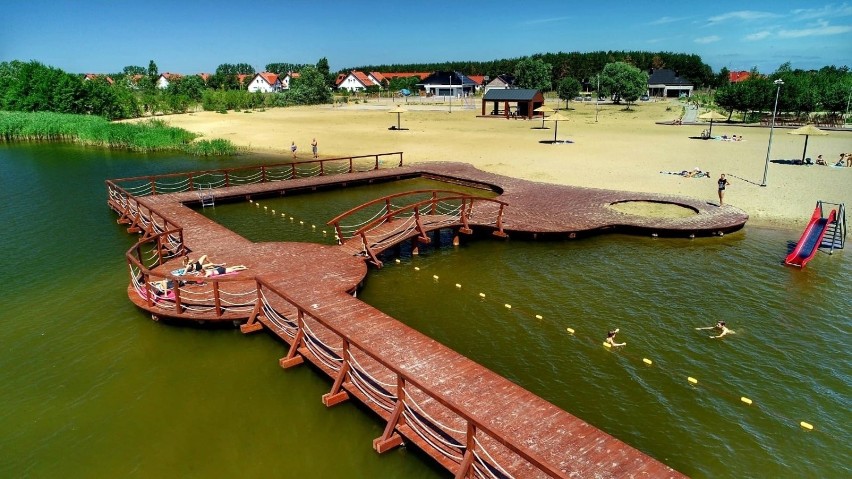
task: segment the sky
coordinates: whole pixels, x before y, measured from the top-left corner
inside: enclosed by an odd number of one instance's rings
[[[191,0],[0,0],[0,61],[33,60],[74,73],[115,73],[130,65],[146,67],[153,59],[160,72],[188,73],[212,72],[222,63],[249,63],[261,72],[268,63],[314,63],[326,56],[333,71],[362,65],[418,63],[516,58],[538,53],[609,50],[664,51],[697,54],[716,71],[720,69],[774,71],[786,61],[794,68],[813,69],[828,65],[852,66],[852,3],[823,3],[816,1],[623,1],[603,0],[579,2],[569,0],[460,2],[358,2],[293,0],[251,1]]]

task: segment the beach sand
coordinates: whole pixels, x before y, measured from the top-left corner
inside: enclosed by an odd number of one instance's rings
[[[669,121],[680,116],[681,106],[677,100],[639,103],[626,110],[624,105],[601,104],[596,123],[595,102],[570,102],[570,109],[561,111],[569,120],[558,124],[558,139],[571,141],[563,144],[541,143],[554,139],[553,122],[544,122],[550,129],[536,129],[543,121],[479,118],[481,103],[477,99],[464,109],[457,99],[450,113],[448,104],[422,104],[419,98],[401,106],[409,111],[401,114],[401,126],[409,130],[394,131],[387,128],[397,123],[397,114],[387,112],[402,101],[386,99],[334,107],[327,105],[226,113],[204,112],[161,117],[169,124],[201,134],[204,139],[223,138],[251,151],[281,155],[281,162],[290,161],[289,145],[296,141],[299,159],[311,159],[310,142],[316,137],[322,158],[402,151],[406,164],[428,161],[462,161],[486,171],[529,180],[575,186],[684,195],[718,203],[716,179],[725,172],[730,182],[724,201],[749,213],[751,224],[799,229],[807,223],[817,200],[850,204],[852,200],[852,169],[770,163],[766,187],[761,187],[770,129],[714,123],[713,135],[743,135],[744,142],[696,139],[708,125],[657,125],[656,121]],[[820,153],[833,165],[841,152],[852,152],[852,130],[809,138],[808,156],[814,158]],[[805,138],[775,127],[770,158],[790,160],[801,156]],[[709,178],[687,178],[659,172],[689,170],[697,167],[712,174]]]

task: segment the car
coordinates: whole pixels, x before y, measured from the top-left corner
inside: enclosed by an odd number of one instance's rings
[[[583,97],[581,96],[578,96],[574,97],[573,101],[583,101]]]
[[[650,99],[648,95],[642,95],[640,98],[641,101],[649,101]]]

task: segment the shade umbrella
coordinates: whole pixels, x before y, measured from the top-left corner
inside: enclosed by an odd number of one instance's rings
[[[544,114],[545,113],[551,113],[556,112],[556,110],[546,105],[543,105],[533,110],[535,112]],[[543,114],[542,117],[542,124],[541,129],[545,129],[544,123],[545,119]]]
[[[557,142],[558,122],[561,121],[565,121],[569,120],[569,118],[557,112],[550,116],[544,119],[547,121],[554,121],[555,123],[554,134],[554,138],[553,142],[555,143]]]
[[[713,121],[725,120],[728,118],[723,115],[713,110],[712,110],[697,117],[700,119],[705,120],[710,120],[710,126],[708,136],[712,136],[712,131]]]
[[[806,157],[806,153],[808,141],[809,136],[813,135],[816,136],[825,136],[829,133],[816,127],[812,124],[808,124],[804,126],[794,130],[787,133],[791,134],[800,135],[805,135],[805,140],[804,147],[802,155],[802,162],[804,163]]]
[[[388,111],[390,113],[396,113],[398,118],[397,129],[398,130],[400,130],[400,114],[407,111],[407,110],[398,105],[397,107]]]

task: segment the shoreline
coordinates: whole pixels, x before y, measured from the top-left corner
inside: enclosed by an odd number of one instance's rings
[[[655,122],[669,120],[681,114],[678,101],[636,103],[627,111],[623,105],[602,104],[596,116],[595,105],[572,103],[560,112],[570,118],[553,129],[553,122],[544,122],[549,129],[541,130],[542,119],[480,118],[480,100],[470,100],[467,107],[455,103],[451,114],[448,106],[401,104],[407,111],[399,118],[404,130],[389,130],[387,126],[397,124],[397,116],[387,112],[399,102],[381,98],[368,103],[334,107],[330,105],[281,108],[252,112],[201,112],[159,117],[164,122],[199,134],[202,139],[226,138],[249,155],[280,156],[283,162],[291,160],[289,144],[296,142],[298,160],[311,160],[310,141],[318,139],[320,159],[402,150],[406,164],[435,161],[465,162],[483,171],[543,183],[632,192],[680,195],[718,203],[716,181],[720,173],[726,173],[730,182],[724,201],[748,213],[750,225],[795,230],[806,226],[817,200],[852,204],[852,168],[800,166],[769,162],[766,187],[759,186],[763,175],[770,129],[714,123],[713,135],[744,135],[744,142],[694,140],[707,125],[660,125]],[[829,131],[829,135],[809,138],[808,157],[821,154],[832,163],[841,152],[852,151],[852,131]],[[786,160],[801,157],[804,138],[775,129],[770,158]],[[661,172],[691,170],[696,167],[710,172],[710,178],[686,178]],[[548,144],[555,137],[572,143]]]

